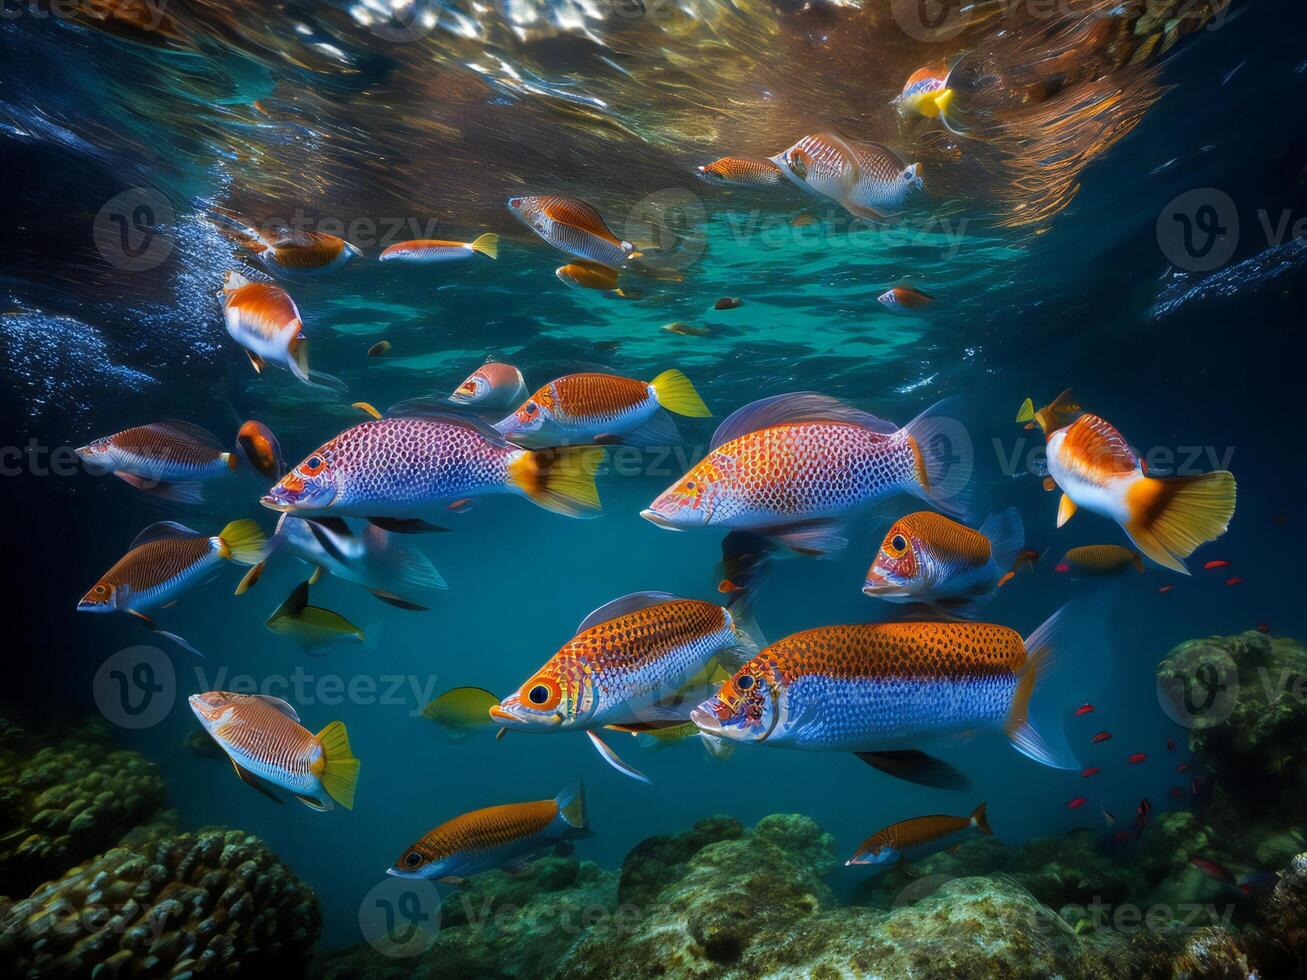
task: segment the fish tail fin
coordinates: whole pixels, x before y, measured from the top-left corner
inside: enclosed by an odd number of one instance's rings
[[[218,535],[227,553],[222,556],[238,563],[250,566],[258,565],[267,555],[267,538],[254,520],[242,519],[228,523]]]
[[[687,376],[679,370],[673,368],[659,374],[650,384],[659,405],[672,412],[689,417],[711,417],[711,413]]]
[[[970,816],[970,820],[971,824],[980,834],[992,836],[993,832],[987,818],[987,802],[982,802],[975,809]]]
[[[293,374],[304,383],[311,385],[308,352],[308,342],[302,334],[291,339],[286,352],[289,354],[288,365]]]
[[[493,260],[497,259],[498,251],[498,235],[490,232],[479,236],[469,244],[469,248],[474,252],[478,252]]]
[[[1018,751],[1043,765],[1067,770],[1078,769],[1080,765],[1066,739],[1063,719],[1072,706],[1080,702],[1089,683],[1102,682],[1107,658],[1107,642],[1095,626],[1105,618],[1097,603],[1071,603],[1056,611],[1025,641],[1026,661],[1018,676],[1018,683],[1005,725],[1005,732]],[[1076,657],[1072,647],[1084,648],[1083,656]]]
[[[255,585],[261,577],[266,567],[266,558],[252,565],[243,577],[234,593],[236,595],[242,595]]]
[[[601,447],[583,446],[525,451],[508,465],[509,483],[538,505],[554,512],[575,517],[595,516],[601,506],[594,475],[605,454]]]
[[[369,551],[379,556],[379,560],[384,564],[387,579],[399,584],[425,590],[442,590],[448,588],[447,584],[426,554],[416,548],[396,541],[390,533],[370,523],[363,533]]]
[[[584,789],[582,781],[578,780],[565,788],[556,796],[555,801],[558,807],[559,818],[568,830],[568,836],[578,836],[587,835],[590,831],[585,803]]]
[[[973,509],[974,481],[971,476],[975,462],[972,442],[968,430],[958,416],[962,401],[958,396],[942,400],[924,411],[900,430],[898,435],[907,440],[913,454],[914,474],[905,489],[927,501],[930,505],[949,515],[965,521]]]
[[[345,725],[339,721],[332,721],[316,736],[322,747],[324,764],[321,779],[325,790],[332,799],[351,811],[353,806],[360,763],[352,754]]]
[[[1182,561],[1202,544],[1216,539],[1226,531],[1236,504],[1236,480],[1230,471],[1217,471],[1201,475],[1163,478],[1144,477],[1135,481],[1126,492],[1126,503],[1131,516],[1123,527],[1137,547],[1153,561],[1184,574],[1189,572]]]
[[[956,135],[965,135],[967,131],[960,121],[961,110],[956,104],[956,97],[953,88],[946,87],[937,94],[934,101],[938,113],[938,117],[945,128]]]
[[[989,516],[981,526],[979,532],[990,540],[992,558],[997,569],[1010,575],[1018,560],[1018,556],[1024,546],[1024,526],[1020,515],[1015,507],[1009,507],[1003,511]]]

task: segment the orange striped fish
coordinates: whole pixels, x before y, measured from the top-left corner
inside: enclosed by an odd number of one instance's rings
[[[380,262],[395,261],[412,264],[427,264],[468,258],[479,253],[493,260],[497,258],[498,246],[498,236],[492,233],[479,235],[473,242],[460,242],[441,240],[411,240],[390,245],[381,252],[379,258]]]
[[[227,216],[215,214],[211,216],[222,231],[237,240],[271,271],[281,274],[319,273],[336,269],[362,253],[359,248],[337,236],[321,232],[273,226],[264,233]]]
[[[593,206],[581,200],[560,196],[545,196],[512,197],[507,203],[510,212],[545,241],[557,249],[582,259],[615,269],[636,256],[633,244],[620,239],[613,233]]]
[[[688,378],[680,370],[670,369],[648,382],[602,373],[584,373],[565,375],[540,388],[515,411],[494,426],[506,439],[528,447],[560,446],[585,442],[622,443],[637,445],[669,445],[679,438],[675,425],[661,409],[692,417],[705,417],[711,414]]]
[[[965,622],[906,622],[824,627],[798,632],[767,647],[738,670],[716,695],[695,708],[690,718],[704,731],[718,737],[761,745],[812,751],[848,751],[890,774],[931,786],[956,787],[964,780],[954,768],[921,752],[920,745],[964,733],[1001,728],[1017,750],[1045,766],[1080,769],[1063,731],[1063,719],[1081,699],[1080,678],[1098,676],[1095,660],[1106,657],[1106,645],[1090,635],[1094,614],[1067,607],[1054,614],[1025,641],[1015,631],[999,625]],[[1072,663],[1062,647],[1070,642],[1086,648],[1080,662]]]
[[[315,735],[303,727],[294,708],[283,700],[266,695],[212,691],[191,695],[188,703],[203,727],[228,756],[241,779],[274,800],[281,801],[257,780],[262,780],[289,791],[310,808],[319,811],[333,809],[333,801],[352,810],[360,764],[351,752],[345,725],[335,720]]]
[[[746,187],[778,187],[784,184],[785,180],[778,166],[769,159],[726,156],[706,165],[696,167],[695,173],[698,178],[708,183],[723,186]]]
[[[237,469],[239,456],[225,450],[213,433],[190,423],[170,419],[151,424],[135,427],[98,439],[75,451],[92,471],[110,473],[136,488],[164,499],[192,503],[203,501],[201,482],[229,474]]]
[[[853,856],[845,865],[876,865],[883,868],[894,864],[904,857],[912,861],[941,846],[939,842],[971,828],[983,835],[993,835],[986,816],[986,803],[982,802],[969,816],[927,815],[896,822],[878,831],[862,842]]]
[[[591,834],[587,821],[583,787],[579,781],[561,791],[554,799],[489,807],[465,813],[436,827],[408,847],[387,873],[397,877],[431,879],[457,885],[471,875],[498,868],[515,868],[533,854]]]
[[[786,150],[770,159],[790,181],[800,188],[834,201],[856,216],[879,222],[903,210],[914,193],[924,188],[920,163],[907,164],[895,151],[881,144],[850,141],[830,133],[818,133],[805,137]]]

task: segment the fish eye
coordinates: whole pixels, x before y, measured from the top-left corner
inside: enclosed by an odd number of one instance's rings
[[[404,857],[403,862],[404,867],[410,869],[418,867],[422,862],[422,857],[417,851],[411,851]]]
[[[749,691],[754,685],[754,679],[752,675],[742,675],[736,682],[737,689],[741,691]]]
[[[94,589],[95,593],[102,595],[106,593],[106,588],[102,585],[97,585]]]
[[[908,542],[904,536],[900,534],[895,534],[891,540],[891,547],[896,551],[901,552],[906,550],[908,546]]]
[[[549,698],[549,690],[543,685],[535,685],[528,693],[528,699],[534,704],[544,704]]]
[[[691,480],[685,483],[685,489],[689,491],[693,491],[696,487],[695,481]]]

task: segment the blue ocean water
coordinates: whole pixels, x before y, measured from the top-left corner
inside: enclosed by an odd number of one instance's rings
[[[190,23],[192,44],[156,44],[30,14],[0,23],[5,62],[0,119],[7,174],[0,330],[15,473],[1,483],[9,499],[12,702],[97,710],[96,678],[116,651],[156,641],[127,617],[77,616],[76,601],[147,523],[173,518],[210,532],[240,516],[273,526],[256,479],[233,480],[194,508],[158,503],[111,479],[46,473],[41,455],[156,418],[183,417],[227,436],[250,415],[269,423],[292,463],[363,416],[349,405],[448,393],[490,354],[520,366],[532,387],[573,370],[604,370],[645,380],[672,366],[690,375],[717,419],[681,421],[682,455],[643,454],[601,475],[602,517],[573,521],[502,496],[448,519],[453,532],[415,539],[450,584],[425,613],[401,612],[330,576],[311,595],[365,629],[367,643],[311,657],[262,625],[306,570],[283,556],[240,598],[233,568],[156,618],[207,652],[202,662],[169,647],[173,708],[159,722],[117,737],[161,766],[183,826],[234,825],[258,835],[319,893],[329,947],[358,942],[359,902],[408,843],[439,822],[478,806],[549,797],[577,777],[586,783],[595,838],[578,843],[580,855],[612,867],[640,840],[722,812],[748,823],[773,812],[804,812],[835,835],[842,854],[885,823],[926,812],[966,812],[984,798],[996,834],[1010,843],[1101,822],[1097,806],[1130,815],[1141,795],[1169,808],[1185,734],[1160,707],[1153,668],[1176,642],[1265,625],[1280,636],[1305,634],[1298,594],[1303,458],[1298,442],[1303,270],[1292,226],[1306,215],[1301,9],[1270,1],[1244,4],[1153,62],[1155,97],[1135,127],[1085,156],[1074,195],[1043,222],[1015,224],[1014,188],[1049,181],[1056,164],[969,166],[985,149],[901,125],[886,104],[923,52],[896,38],[863,80],[844,14],[687,8],[678,15],[722,35],[727,54],[701,47],[708,103],[651,76],[646,53],[618,30],[582,44],[559,6],[553,34],[519,43],[450,6],[437,33],[402,46],[349,35],[347,10],[311,6],[225,32],[215,11]],[[714,599],[719,533],[668,534],[638,512],[703,452],[717,420],[757,397],[805,389],[839,397],[900,424],[939,398],[962,393],[988,511],[1017,506],[1042,561],[1001,592],[982,617],[1028,633],[1069,599],[1104,593],[1111,671],[1080,678],[1094,714],[1068,720],[1068,734],[1095,780],[1036,766],[992,733],[946,751],[976,786],[952,795],[891,781],[851,757],[741,746],[729,760],[713,759],[691,742],[654,751],[612,740],[652,781],[641,785],[608,768],[580,734],[476,737],[454,745],[418,713],[434,693],[465,684],[508,694],[565,642],[593,607],[639,589]],[[1023,397],[1045,403],[1066,386],[1141,447],[1237,473],[1240,505],[1228,535],[1198,551],[1191,579],[1154,568],[1104,581],[1073,579],[1052,570],[1067,547],[1123,541],[1115,525],[1087,513],[1055,531],[1056,501],[1029,466],[1037,441],[1012,420]],[[348,397],[304,387],[283,371],[256,376],[224,331],[215,292],[226,269],[252,267],[203,217],[216,208],[261,219],[297,215],[361,239],[367,257],[331,274],[285,281],[304,316],[314,367],[342,377]],[[354,812],[277,807],[181,743],[197,727],[184,696],[241,683],[292,700],[311,731],[341,719],[363,766]],[[729,153],[777,153],[818,121],[933,155],[941,191],[898,232],[862,229],[798,191],[725,191],[694,181],[693,166]],[[638,300],[566,288],[552,273],[566,259],[515,225],[502,200],[520,193],[577,192],[621,225],[672,234],[661,278],[629,279]],[[920,505],[897,497],[852,528],[850,548],[829,560],[778,560],[758,592],[756,616],[768,640],[817,625],[885,620],[893,611],[859,593],[865,570],[888,520]],[[107,260],[91,232],[108,201],[144,186],[167,205],[153,215],[168,253],[147,269]],[[443,238],[494,230],[503,236],[499,259],[421,268],[377,264],[379,247],[434,226]],[[1210,270],[1175,250],[1175,201],[1194,190],[1239,222],[1230,256]],[[935,297],[927,311],[894,316],[875,297],[904,281]],[[748,18],[780,24],[791,44],[749,49]],[[599,63],[606,43],[632,80]],[[861,869],[846,869],[831,886],[851,892]],[[769,53],[767,72],[753,76],[739,64]],[[1231,571],[1201,571],[1207,559],[1230,561]],[[713,310],[721,296],[741,297],[738,309]]]

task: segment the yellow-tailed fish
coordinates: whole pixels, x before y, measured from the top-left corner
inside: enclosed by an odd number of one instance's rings
[[[492,233],[485,233],[470,242],[459,242],[443,240],[411,240],[391,245],[384,249],[378,259],[382,262],[393,261],[414,264],[427,264],[466,259],[479,253],[493,260],[498,256],[498,236]]]
[[[163,421],[135,427],[98,439],[75,451],[91,471],[110,473],[137,489],[170,501],[196,503],[203,500],[202,482],[230,475],[237,470],[240,457],[235,453],[227,451],[213,434],[198,426],[177,420]]]
[[[212,691],[191,695],[188,703],[203,727],[229,757],[239,778],[277,802],[282,801],[259,781],[263,781],[287,790],[312,809],[322,811],[333,808],[333,801],[352,810],[360,764],[351,751],[345,726],[334,720],[315,735],[303,727],[294,708],[283,700],[265,695]]]

